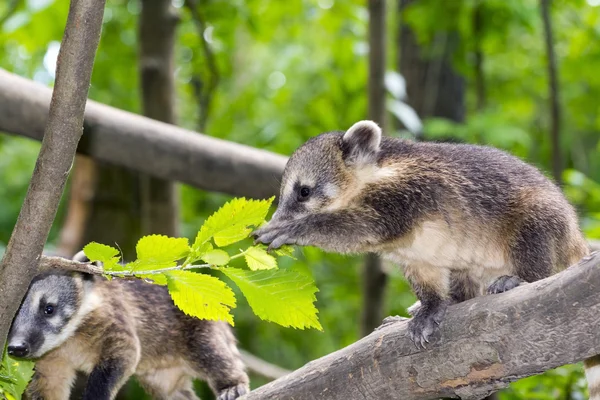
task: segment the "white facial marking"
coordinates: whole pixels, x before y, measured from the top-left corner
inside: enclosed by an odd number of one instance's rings
[[[32,356],[39,357],[51,350],[61,345],[72,336],[81,323],[84,317],[102,304],[102,299],[100,295],[94,291],[92,291],[84,297],[83,302],[80,307],[60,333],[56,335],[48,335],[44,337],[44,342],[40,349]],[[49,321],[52,325],[57,326],[52,319]],[[57,317],[57,323],[61,322]]]

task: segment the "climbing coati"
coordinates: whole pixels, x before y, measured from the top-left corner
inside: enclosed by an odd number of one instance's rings
[[[382,136],[380,128],[372,121],[360,121],[345,132],[327,132],[312,138],[294,152],[284,170],[278,207],[270,222],[253,233],[257,241],[277,248],[285,244],[312,245],[334,252],[345,253],[374,252],[401,265],[405,275],[421,303],[413,309],[408,328],[412,341],[423,347],[443,320],[447,305],[487,293],[501,293],[525,282],[539,280],[573,264],[590,252],[578,225],[577,215],[558,187],[532,166],[500,150],[482,146],[440,143],[415,142]],[[600,394],[600,380],[590,383],[590,392]],[[586,366],[589,380],[595,362],[588,360]],[[596,375],[600,378],[600,366]]]
[[[77,370],[89,375],[83,398],[87,400],[112,400],[130,376],[134,375],[145,390],[156,399],[173,400],[197,399],[192,386],[194,377],[206,380],[220,400],[233,400],[249,391],[249,381],[230,326],[225,322],[202,320],[187,316],[174,305],[165,287],[155,285],[138,280],[108,279],[79,272],[48,271],[34,278],[13,322],[8,340],[8,353],[16,357],[37,359],[33,378],[26,391],[27,398],[37,400],[68,400]]]

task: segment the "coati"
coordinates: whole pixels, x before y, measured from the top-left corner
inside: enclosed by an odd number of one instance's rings
[[[34,376],[26,391],[27,398],[35,400],[65,400],[69,398],[76,371],[81,371],[89,375],[83,398],[89,400],[113,399],[130,376],[135,375],[142,387],[156,399],[172,400],[198,399],[193,390],[193,378],[205,379],[220,400],[233,400],[249,391],[249,381],[231,329],[226,322],[202,320],[187,316],[174,305],[166,288],[139,280],[108,279],[83,273],[58,271],[43,272],[34,278],[14,320],[8,337],[8,353],[16,357],[37,359]]]
[[[416,142],[382,136],[380,127],[372,121],[359,121],[345,132],[327,132],[312,138],[294,152],[284,170],[278,207],[269,223],[254,232],[256,241],[277,248],[285,244],[312,245],[334,252],[345,253],[374,252],[401,265],[420,303],[413,311],[408,327],[409,335],[417,345],[424,346],[443,319],[448,305],[488,293],[500,293],[526,282],[539,280],[575,263],[590,252],[578,225],[577,215],[558,187],[532,166],[500,150],[474,145]],[[600,382],[590,382],[590,392],[600,396]],[[586,366],[590,372],[594,362],[590,359]]]

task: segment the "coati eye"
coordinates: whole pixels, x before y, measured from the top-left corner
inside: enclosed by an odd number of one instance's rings
[[[311,194],[311,189],[308,187],[304,186],[300,188],[298,197],[298,201],[307,201]]]
[[[47,315],[52,315],[54,312],[54,306],[49,304],[47,305],[46,305],[44,309],[44,313]]]

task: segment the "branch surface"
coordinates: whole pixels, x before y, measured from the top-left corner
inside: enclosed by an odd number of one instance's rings
[[[278,194],[280,178],[287,158],[278,154],[207,136],[88,100],[86,108],[83,137],[77,151],[100,161],[128,168],[160,178],[180,181],[202,189],[230,194],[236,196],[246,196],[256,198],[265,198]],[[51,90],[41,85],[0,69],[0,131],[41,140],[48,113]]]
[[[416,349],[407,335],[406,320],[381,329],[345,348],[309,363],[303,367],[246,395],[243,400],[266,399],[354,399],[386,399],[419,400],[445,398],[480,399],[492,392],[506,387],[510,382],[563,365],[580,361],[600,352],[600,336],[597,332],[597,323],[600,310],[600,253],[595,253],[575,266],[544,280],[522,286],[503,294],[484,296],[450,307],[439,332],[425,350]]]
[[[71,167],[82,131],[85,103],[87,98],[93,64],[99,40],[105,0],[71,0],[66,26],[57,62],[56,80],[49,107],[37,130],[41,139],[43,135],[42,145],[25,199],[0,266],[0,346],[2,350],[12,320],[32,278],[37,273],[39,260],[58,207],[59,201]],[[0,112],[12,118],[10,102],[2,98]],[[50,90],[46,89],[48,103]]]

